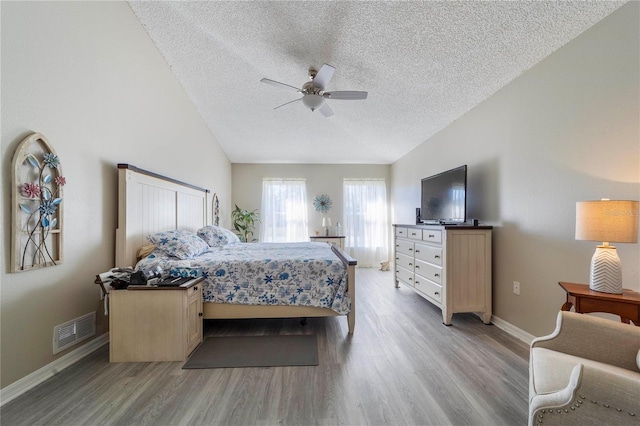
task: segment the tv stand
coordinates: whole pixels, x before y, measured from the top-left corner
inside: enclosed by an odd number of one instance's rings
[[[450,326],[453,313],[476,312],[485,324],[491,324],[492,308],[492,261],[491,254],[492,226],[472,226],[467,224],[445,225],[414,225],[394,224],[394,232],[395,286],[405,285],[442,310],[443,323]]]

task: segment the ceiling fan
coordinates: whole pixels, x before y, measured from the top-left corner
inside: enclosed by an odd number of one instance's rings
[[[347,100],[363,100],[367,98],[368,93],[365,91],[334,91],[330,92],[325,90],[335,71],[334,67],[327,64],[323,64],[320,70],[310,69],[309,72],[310,81],[304,84],[301,89],[290,85],[262,77],[261,82],[302,94],[302,97],[286,103],[279,106],[274,109],[300,101],[308,108],[312,111],[319,110],[323,116],[328,117],[333,116],[333,111],[325,101],[326,99]]]

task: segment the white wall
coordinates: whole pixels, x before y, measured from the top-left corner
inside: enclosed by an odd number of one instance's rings
[[[640,200],[640,57],[639,2],[630,2],[550,56],[444,130],[392,165],[392,192],[395,223],[413,223],[414,212],[420,201],[419,186],[421,178],[464,164],[469,166],[469,216],[494,225],[494,315],[534,335],[542,335],[552,330],[557,312],[566,299],[557,281],[588,282],[589,263],[597,243],[574,240],[575,201],[605,198]],[[640,291],[640,252],[637,244],[618,244],[618,251],[623,264],[623,286]],[[521,296],[512,293],[512,281],[521,282]]]
[[[98,335],[107,331],[107,320],[103,314],[97,286],[93,282],[96,274],[113,266],[117,207],[117,162],[127,163],[209,189],[221,198],[223,224],[230,224],[229,206],[231,198],[231,164],[126,2],[1,2],[2,182],[3,217],[1,295],[1,387],[5,387],[66,353],[52,355],[53,327],[91,311],[98,311]],[[9,273],[11,204],[11,160],[18,143],[33,131],[43,132],[58,153],[67,182],[64,191],[64,264],[21,273]]]
[[[384,178],[387,186],[388,200],[390,200],[390,165],[364,165],[360,164],[344,165],[312,164],[243,164],[233,163],[232,168],[232,209],[236,203],[241,209],[253,210],[261,208],[262,184],[264,178],[305,178],[308,200],[309,235],[313,235],[314,230],[322,231],[322,214],[313,209],[313,200],[316,195],[326,194],[332,199],[332,207],[326,216],[332,219],[333,228],[338,221],[343,223],[343,179],[348,178]],[[255,237],[258,238],[260,229],[258,224]]]

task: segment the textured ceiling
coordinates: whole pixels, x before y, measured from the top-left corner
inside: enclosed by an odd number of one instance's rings
[[[130,2],[132,9],[147,31],[231,161],[235,163],[346,163],[389,164],[406,154],[624,3],[603,1],[521,2],[460,2],[456,1],[404,2],[262,2],[190,2]],[[327,100],[336,115],[328,118],[307,109],[299,102],[274,110],[278,106],[302,95],[259,82],[264,76],[299,88],[308,80],[308,67],[320,67],[325,62],[337,68],[326,90],[362,90],[370,92],[367,100]]]

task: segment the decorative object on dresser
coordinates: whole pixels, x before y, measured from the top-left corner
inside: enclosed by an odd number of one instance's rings
[[[40,133],[32,133],[20,142],[13,157],[12,164],[13,177],[12,182],[12,251],[11,272],[18,272],[60,264],[63,258],[62,241],[63,220],[62,201],[62,190],[67,180],[62,174],[59,157],[44,135]]]
[[[329,229],[331,226],[331,219],[327,217],[322,219],[322,225],[324,229],[324,233],[328,238],[329,234]]]
[[[403,225],[395,224],[394,240],[395,260],[395,283],[396,287],[403,283],[425,299],[442,309],[443,323],[450,326],[453,313],[470,312],[478,313],[485,324],[490,324],[492,312],[492,227],[488,226],[473,227],[469,226]]]
[[[629,243],[637,243],[638,231],[638,201],[601,199],[603,200],[576,202],[575,240],[603,241],[603,244],[598,246],[591,260],[589,286],[592,290],[606,293],[623,294],[621,262],[614,246],[609,245],[610,242]]]

